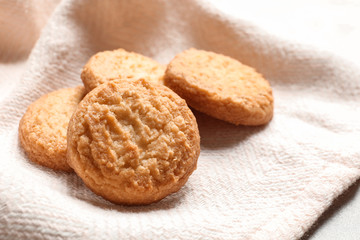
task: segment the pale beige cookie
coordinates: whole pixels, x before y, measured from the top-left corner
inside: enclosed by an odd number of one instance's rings
[[[270,121],[273,115],[273,101],[272,90],[267,80],[253,68],[247,66],[232,58],[211,52],[193,49],[189,49],[177,55],[168,65],[165,75],[165,85],[169,87],[186,100],[190,106],[213,117],[235,124],[250,125],[259,125],[264,124]]]
[[[134,204],[147,204],[158,201],[181,188],[195,169],[200,150],[198,127],[194,116],[185,101],[172,91],[164,86],[140,79],[131,81],[123,80],[114,80],[101,85],[92,91],[82,100],[70,121],[68,131],[68,163],[83,180],[92,191],[110,201],[116,203],[133,205]]]
[[[137,79],[140,77],[145,77],[152,82],[163,84],[163,78],[165,70],[165,66],[164,66],[152,59],[137,53],[127,51],[123,49],[116,49],[118,50],[100,52],[92,56],[82,69],[81,78],[84,84],[86,91],[88,92],[101,84],[114,79]]]
[[[66,138],[68,123],[78,104],[85,94],[84,87],[80,86],[75,88],[67,88],[52,92],[43,96],[30,105],[21,120],[19,126],[19,134],[20,142],[30,160],[44,166],[57,170],[71,171],[71,167],[67,164],[66,155],[67,145]]]

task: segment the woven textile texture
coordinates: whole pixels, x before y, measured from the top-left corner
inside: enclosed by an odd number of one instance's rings
[[[281,29],[266,28],[266,24],[237,16],[217,6],[220,2],[159,0],[102,1],[98,0],[28,1],[1,1],[0,6],[0,175],[0,239],[235,239],[299,239],[331,204],[333,200],[360,177],[360,66],[328,52],[284,36],[294,34]],[[181,190],[157,203],[147,206],[130,207],[114,205],[92,193],[74,173],[55,172],[29,162],[19,145],[18,124],[28,105],[42,95],[57,89],[79,85],[81,69],[91,55],[99,51],[121,48],[146,55],[166,64],[179,52],[192,47],[229,55],[255,68],[269,80],[273,88],[275,103],[274,119],[267,125],[258,127],[235,126],[194,111],[201,135],[201,153],[196,170]]]

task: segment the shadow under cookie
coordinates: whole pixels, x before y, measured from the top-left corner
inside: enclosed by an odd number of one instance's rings
[[[236,145],[244,141],[253,135],[265,130],[268,126],[268,124],[259,126],[237,126],[214,118],[198,111],[193,109],[191,109],[195,116],[197,121],[201,138],[201,149],[217,150],[218,149],[226,149],[231,148]]]
[[[71,197],[79,200],[86,203],[105,210],[116,210],[120,212],[144,212],[151,211],[164,210],[174,208],[179,206],[182,202],[186,201],[186,195],[192,190],[185,185],[177,192],[170,195],[158,202],[148,205],[129,206],[125,205],[120,205],[114,204],[97,195],[91,191],[75,173],[65,175],[64,177],[63,174],[61,177],[65,178],[63,182],[66,186],[68,190],[68,195]],[[60,173],[53,173],[54,175],[58,175]]]

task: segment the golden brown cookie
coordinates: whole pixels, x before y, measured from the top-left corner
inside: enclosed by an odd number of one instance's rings
[[[163,78],[165,70],[165,67],[154,60],[137,53],[127,51],[123,49],[116,49],[118,50],[100,52],[92,56],[82,69],[81,78],[84,84],[86,91],[88,92],[101,84],[114,79],[137,79],[140,77],[145,77],[152,82],[157,83],[163,83]]]
[[[19,134],[20,142],[30,160],[44,166],[57,170],[71,171],[71,167],[67,164],[66,155],[67,145],[66,138],[68,123],[78,104],[85,94],[84,87],[80,86],[75,88],[67,88],[52,92],[43,96],[30,105],[21,120],[19,126]]]
[[[92,191],[110,201],[116,203],[133,205],[138,204],[147,204],[158,201],[181,188],[195,169],[200,150],[198,127],[194,116],[184,100],[163,85],[151,83],[142,79],[129,81],[125,80],[116,80],[105,83],[91,91],[82,101],[70,120],[68,131],[68,163],[83,180]]]
[[[270,121],[273,115],[273,101],[272,90],[267,80],[253,68],[247,66],[232,58],[211,52],[193,49],[189,49],[177,55],[170,63],[167,68],[165,75],[165,85],[169,87],[186,100],[190,106],[213,117],[235,124],[250,125],[259,125],[264,124]]]

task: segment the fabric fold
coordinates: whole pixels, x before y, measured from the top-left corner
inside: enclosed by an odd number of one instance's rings
[[[1,61],[0,70],[5,76],[0,82],[3,93],[0,97],[0,148],[2,163],[0,170],[0,239],[7,239],[189,239],[296,239],[301,237],[338,196],[360,177],[360,153],[356,144],[360,141],[360,123],[355,119],[360,119],[360,68],[354,64],[330,53],[283,39],[244,19],[228,15],[206,1],[164,1],[160,0],[138,1],[62,0],[49,18],[27,60]],[[81,84],[80,71],[90,56],[99,51],[120,48],[141,53],[166,65],[178,52],[191,47],[212,51],[233,57],[255,68],[268,79],[274,90],[275,107],[274,118],[268,125],[257,127],[235,126],[194,111],[199,127],[201,138],[201,153],[198,163],[198,168],[180,191],[155,204],[137,207],[128,207],[114,205],[91,192],[74,173],[54,172],[30,163],[19,145],[17,131],[19,121],[29,104],[44,94],[57,89]],[[10,8],[14,9],[23,2],[17,1]],[[35,21],[39,15],[30,14]],[[35,29],[28,29],[28,34]]]

